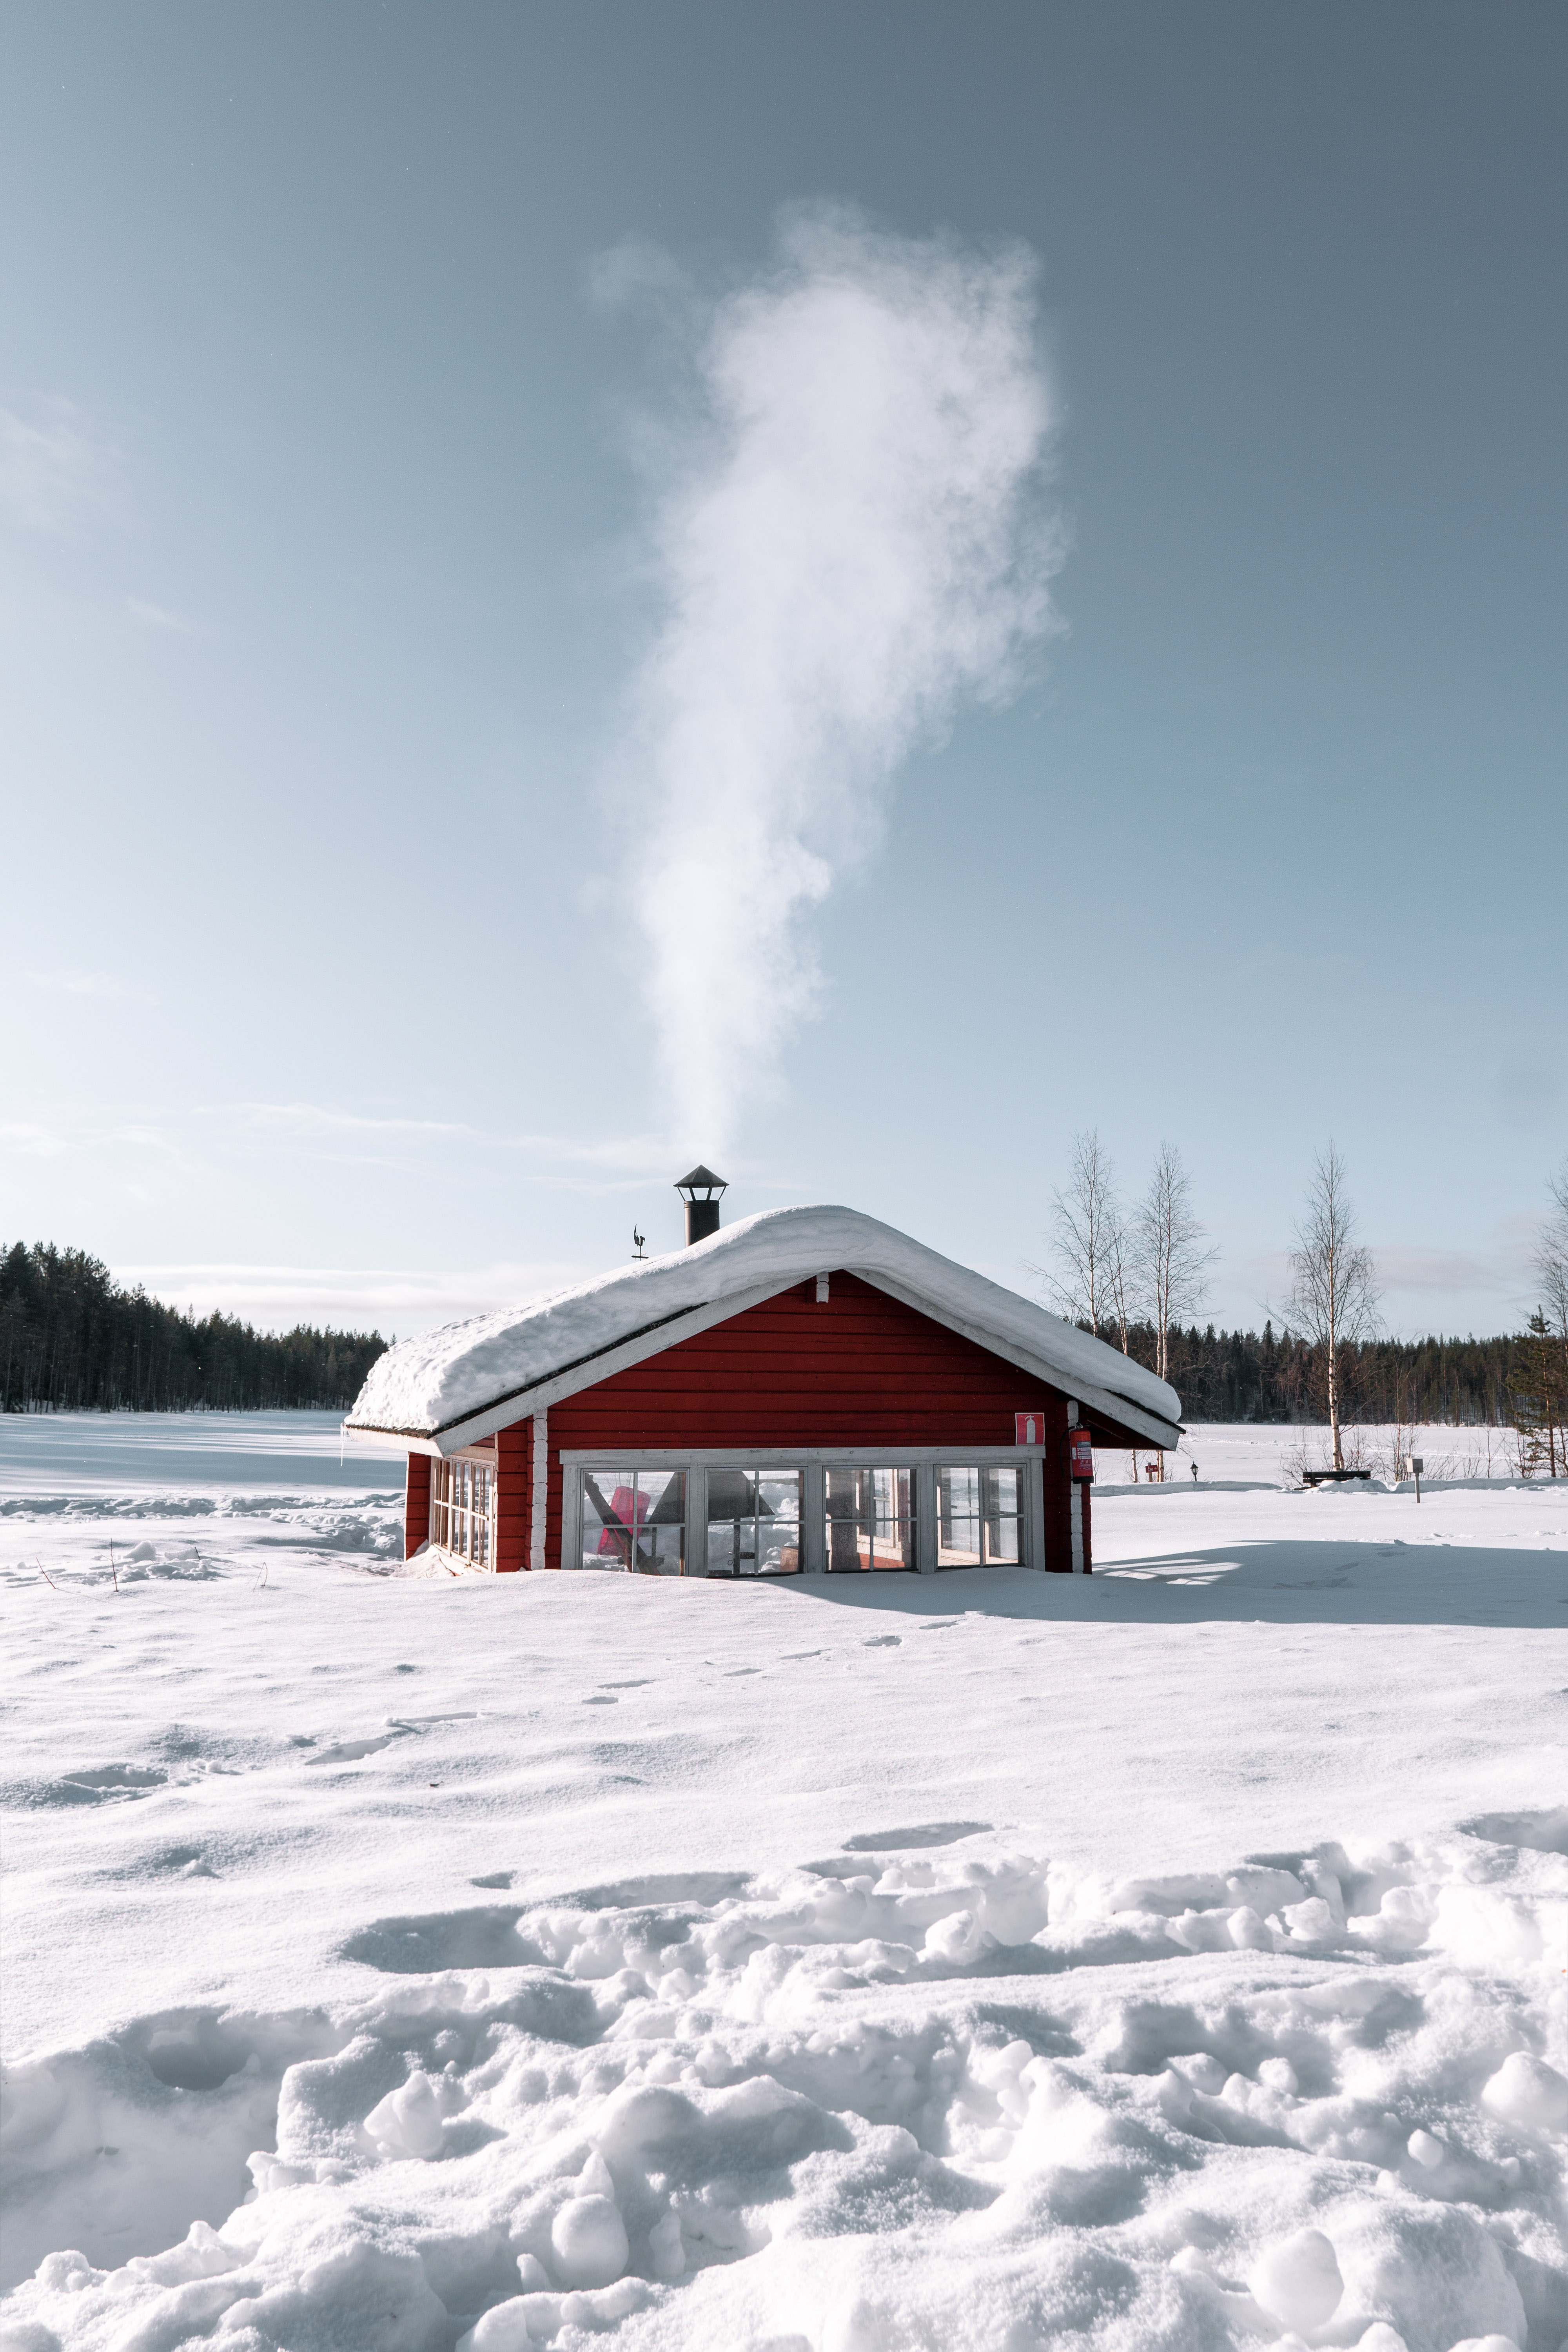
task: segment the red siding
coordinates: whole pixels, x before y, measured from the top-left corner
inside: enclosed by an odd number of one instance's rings
[[[496,1566],[498,1572],[516,1572],[529,1567],[531,1517],[532,1420],[527,1419],[500,1431],[497,1435]]]
[[[432,1460],[427,1454],[410,1453],[407,1458],[405,1528],[405,1559],[411,1558],[429,1538]]]
[[[1012,1445],[1016,1412],[1043,1411],[1047,1433],[1045,1468],[1047,1566],[1070,1567],[1065,1394],[850,1275],[833,1273],[828,1301],[818,1304],[812,1280],[552,1405],[549,1412],[548,1562],[559,1566],[562,1509],[561,1449],[602,1449],[610,1459],[618,1449],[854,1446],[866,1452],[910,1446],[952,1447]]]
[[[610,1446],[876,1446],[1014,1444],[1016,1411],[1045,1410],[1052,1457],[1064,1453],[1065,1397],[1009,1363],[850,1275],[833,1274],[828,1302],[818,1305],[809,1282],[724,1322],[550,1408],[551,1447]]]

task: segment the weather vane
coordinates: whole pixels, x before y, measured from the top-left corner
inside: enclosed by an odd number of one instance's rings
[[[645,1236],[634,1224],[633,1237],[634,1243],[634,1260],[642,1260],[646,1259]]]

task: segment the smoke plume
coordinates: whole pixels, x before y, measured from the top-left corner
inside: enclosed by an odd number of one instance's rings
[[[856,214],[814,207],[784,216],[772,268],[707,305],[663,282],[664,304],[694,368],[695,412],[686,435],[643,446],[653,477],[652,558],[663,619],[636,681],[626,774],[634,782],[640,833],[628,896],[640,932],[639,972],[658,1035],[681,1141],[709,1155],[723,1147],[743,1106],[774,1090],[782,1045],[821,995],[813,911],[879,841],[892,774],[913,750],[941,740],[963,701],[1000,704],[1017,689],[1031,653],[1053,625],[1047,586],[1061,544],[1039,498],[1055,416],[1035,342],[1034,257],[1024,248],[976,250],[945,236],[919,241],[878,232]]]

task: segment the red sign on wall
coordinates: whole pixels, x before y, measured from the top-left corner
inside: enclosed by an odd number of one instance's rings
[[[1016,1444],[1022,1446],[1043,1447],[1046,1443],[1046,1426],[1043,1412],[1016,1412]]]

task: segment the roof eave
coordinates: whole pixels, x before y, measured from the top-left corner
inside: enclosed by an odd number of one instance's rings
[[[649,1322],[620,1340],[560,1368],[543,1379],[500,1392],[488,1402],[440,1423],[402,1428],[348,1420],[342,1425],[348,1439],[368,1441],[395,1437],[413,1450],[445,1457],[555,1403],[796,1286],[810,1276],[794,1273],[784,1279],[773,1278]],[[1047,1386],[1130,1433],[1130,1441],[1172,1449],[1180,1441],[1181,1426],[1021,1345],[941,1306],[879,1269],[847,1265],[842,1269],[1045,1382]]]

